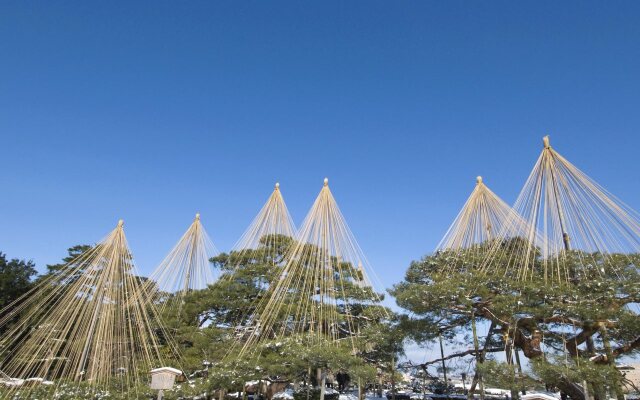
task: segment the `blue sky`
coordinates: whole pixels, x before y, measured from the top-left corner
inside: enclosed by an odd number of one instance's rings
[[[278,180],[296,223],[300,223],[328,175],[334,195],[374,269],[387,287],[401,280],[409,262],[433,250],[473,188],[476,175],[483,175],[487,184],[508,202],[513,202],[540,151],[542,135],[549,134],[558,151],[635,209],[640,209],[638,157],[640,122],[640,2],[485,2],[367,1],[339,2],[192,1],[188,2],[51,2],[7,1],[0,3],[0,250],[12,257],[33,259],[40,268],[63,257],[68,246],[98,241],[122,219],[140,271],[149,273],[179,238],[198,210],[218,249],[228,250],[248,225]]]

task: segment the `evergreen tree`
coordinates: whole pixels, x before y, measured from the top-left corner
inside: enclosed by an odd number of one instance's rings
[[[184,368],[190,371],[202,369],[203,360],[213,364],[208,372],[210,388],[240,391],[245,381],[266,379],[304,382],[317,384],[317,369],[349,373],[352,379],[373,382],[377,367],[383,366],[387,370],[394,355],[402,351],[402,339],[394,325],[394,315],[378,303],[379,296],[370,289],[360,287],[358,270],[348,263],[340,263],[334,257],[331,268],[337,275],[353,277],[344,280],[342,286],[333,290],[340,290],[340,296],[349,300],[335,305],[338,324],[334,327],[319,327],[327,332],[332,329],[335,334],[332,340],[329,334],[323,340],[309,333],[310,326],[302,330],[294,329],[295,320],[282,309],[276,328],[282,335],[271,335],[266,340],[255,344],[253,349],[242,357],[238,356],[239,348],[249,335],[256,334],[256,328],[252,323],[261,303],[265,300],[270,288],[281,276],[285,254],[294,239],[264,237],[257,248],[220,255],[211,259],[213,266],[220,271],[220,278],[206,289],[190,291],[179,315],[172,311],[173,307],[165,307],[165,321],[181,346],[185,362]],[[288,294],[287,303],[306,301],[317,301],[317,293],[310,289],[306,291],[294,291]],[[351,315],[350,323],[343,317],[348,311]],[[172,301],[171,295],[164,301]]]
[[[5,254],[0,251],[0,309],[4,308],[28,291],[32,286],[32,279],[37,273],[34,262],[16,259],[7,259]]]
[[[478,253],[470,250],[467,257],[457,252],[455,257],[445,251],[411,263],[403,282],[395,286],[392,292],[400,306],[412,313],[412,317],[405,317],[405,324],[415,341],[422,342],[434,340],[440,332],[452,342],[460,339],[466,347],[446,358],[464,357],[474,355],[479,365],[492,353],[505,352],[506,365],[497,364],[510,374],[512,385],[520,387],[523,379],[513,380],[520,373],[515,352],[520,351],[531,363],[533,377],[561,390],[578,400],[585,397],[579,385],[586,380],[591,394],[604,399],[603,382],[618,388],[622,378],[614,367],[615,359],[621,356],[637,354],[640,350],[640,321],[636,309],[629,306],[640,301],[640,254],[588,254],[577,251],[568,252],[562,259],[567,263],[561,267],[569,271],[582,271],[572,281],[561,283],[552,283],[545,281],[542,274],[533,274],[529,280],[521,280],[510,274],[509,263],[516,258],[508,250],[519,247],[505,244],[503,253],[494,258],[505,267],[497,269],[508,272],[493,273],[477,269],[481,260],[472,255]],[[484,323],[490,326],[487,338],[479,344],[478,353],[474,347],[472,322]],[[546,267],[540,258],[536,257],[535,268],[541,270]],[[587,266],[580,260],[595,260]],[[494,376],[496,364],[488,364],[492,367]],[[432,359],[428,364],[440,362]]]

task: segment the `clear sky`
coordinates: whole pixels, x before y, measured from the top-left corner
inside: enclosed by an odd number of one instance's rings
[[[301,222],[327,176],[336,199],[374,269],[387,287],[401,280],[409,262],[433,250],[473,188],[476,175],[483,175],[486,183],[509,203],[513,202],[542,147],[541,137],[547,133],[558,151],[631,206],[640,210],[638,155],[640,140],[640,2],[540,1],[420,1],[387,2],[367,1],[294,1],[54,2],[4,1],[0,5],[0,250],[12,257],[33,259],[40,268],[62,259],[68,246],[98,241],[122,219],[140,271],[146,275],[158,264],[199,212],[218,249],[229,251],[278,182],[297,224]]]

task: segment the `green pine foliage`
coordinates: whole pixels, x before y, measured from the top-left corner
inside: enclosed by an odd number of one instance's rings
[[[640,351],[640,322],[637,305],[640,301],[640,254],[618,254],[608,255],[571,251],[558,258],[564,264],[555,266],[572,270],[573,280],[561,283],[544,281],[544,268],[551,268],[536,256],[535,274],[525,281],[516,277],[517,265],[509,265],[518,258],[509,252],[520,247],[505,243],[492,262],[511,266],[494,268],[501,273],[492,273],[490,268],[480,268],[483,262],[477,249],[470,249],[466,252],[441,252],[411,263],[404,280],[391,290],[399,305],[411,313],[411,317],[405,316],[402,324],[411,338],[421,344],[436,339],[440,331],[450,342],[457,340],[464,341],[459,357],[474,356],[473,345],[471,334],[471,321],[495,325],[487,353],[502,352],[511,342],[531,363],[530,377],[535,381],[570,390],[567,386],[585,380],[595,387],[620,380],[620,374],[610,365],[612,361],[607,359],[607,340],[614,358],[637,355]],[[513,376],[512,365],[498,363],[489,365],[492,369],[491,376],[499,376],[497,369],[505,370],[507,376]],[[481,336],[480,345],[482,350],[485,338]],[[533,249],[534,256],[540,253]]]
[[[281,337],[266,338],[243,356],[239,355],[239,348],[246,336],[252,334],[251,323],[260,303],[269,293],[268,289],[280,277],[285,253],[291,243],[291,238],[268,238],[264,237],[259,248],[219,255],[211,259],[213,266],[220,271],[220,278],[206,289],[190,291],[179,308],[177,304],[166,306],[163,317],[165,324],[180,346],[186,371],[204,370],[203,361],[211,363],[206,381],[210,391],[222,389],[228,392],[241,392],[245,381],[267,379],[314,382],[315,371],[319,368],[335,372],[346,371],[354,379],[373,381],[378,367],[388,368],[393,355],[402,352],[402,336],[396,328],[397,322],[395,315],[379,303],[379,296],[370,289],[358,287],[358,271],[349,263],[333,261],[335,277],[356,277],[343,280],[340,295],[349,300],[349,309],[342,302],[336,306],[338,315],[343,315],[348,311],[352,316],[352,325],[340,324],[340,337],[337,343],[302,332],[291,331]],[[313,297],[315,293],[304,293],[292,291],[287,301],[301,301],[304,295]],[[164,293],[158,301],[175,302],[173,296]],[[281,321],[292,322],[283,310]]]
[[[16,259],[8,259],[4,253],[0,252],[0,309],[4,308],[28,291],[32,286],[32,280],[35,276],[37,272],[33,261],[28,261]]]

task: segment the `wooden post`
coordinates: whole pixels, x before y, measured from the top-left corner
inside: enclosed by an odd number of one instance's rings
[[[490,345],[492,335],[496,325],[494,321],[492,321],[488,330],[487,336],[481,353],[479,359],[476,360],[476,371],[470,387],[469,393],[471,394],[470,400],[473,399],[473,394],[477,383],[480,387],[480,396],[481,400],[485,400],[485,395],[483,379],[481,372],[478,367],[484,360],[487,351]],[[475,329],[475,320],[472,320],[472,326],[474,334],[475,339],[477,340],[477,332]]]
[[[593,383],[592,388],[591,398],[598,400],[606,400],[606,394],[603,386],[594,384]],[[586,341],[587,352],[591,355],[596,355],[596,350],[593,338],[592,336],[589,336]],[[590,382],[586,382],[585,387],[585,394],[588,389],[587,384]]]
[[[320,396],[320,400],[324,400],[325,398],[325,393],[326,377],[326,373],[323,368],[321,371],[321,381]]]
[[[443,372],[444,379],[445,385],[445,394],[448,394],[448,384],[447,373],[446,364],[444,358],[444,354],[442,336],[440,331],[439,334],[439,343],[441,355]]]
[[[582,384],[583,384],[584,399],[587,400],[591,400],[588,388],[588,384],[586,380],[583,380]]]
[[[512,354],[513,350],[513,342],[510,336],[509,330],[504,334],[505,348],[506,363],[512,368],[512,384],[510,389],[511,395],[512,400],[516,400],[519,398],[517,389],[515,389],[516,381],[516,377]]]
[[[311,386],[310,388],[311,378],[311,366],[309,366],[308,369],[308,378],[307,376],[308,382],[306,382],[306,391],[307,389],[306,396],[306,400],[309,400],[310,398],[310,394]]]
[[[422,387],[422,391],[423,397],[422,395],[423,400],[425,400],[427,399],[426,392],[426,381],[427,373],[426,366],[423,366],[423,378]]]
[[[560,226],[562,233],[562,238],[565,251],[569,252],[571,249],[570,241],[570,237],[566,229],[566,224],[564,218],[564,214],[561,203],[556,180],[552,169],[551,172],[551,177],[554,196],[555,197]],[[588,386],[586,381],[583,381],[583,387],[585,400],[589,400],[590,396],[589,395]],[[550,149],[549,138],[550,137],[546,136],[543,138],[544,148],[546,149]],[[590,336],[587,340],[587,348],[591,353],[593,349],[593,342]],[[547,276],[545,271],[545,281]]]
[[[391,380],[392,400],[396,400],[396,396],[395,377],[395,355],[392,355],[391,364]]]
[[[526,395],[525,381],[524,376],[522,370],[519,354],[518,347],[517,349],[514,345],[514,353],[519,376],[521,383],[521,391],[522,395]]]
[[[476,326],[475,318],[475,314],[472,309],[472,315],[471,319],[473,339],[474,343],[475,355],[476,360],[475,367],[476,370],[470,389],[467,394],[468,399],[472,400],[475,389],[475,383],[479,382],[481,391],[480,396],[482,400],[484,400],[484,389],[481,372],[479,371],[478,366],[481,362],[484,355],[479,353],[479,343]],[[491,335],[491,327],[488,334]],[[485,350],[487,346],[487,343],[485,343]]]
[[[615,364],[615,360],[612,352],[610,343],[608,339],[606,326],[604,324],[600,324],[600,331],[607,358],[607,361],[612,368],[616,369],[616,376],[615,380],[611,383],[615,391],[617,400],[625,400],[624,394],[620,385],[619,373],[616,368]]]

